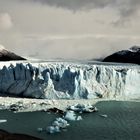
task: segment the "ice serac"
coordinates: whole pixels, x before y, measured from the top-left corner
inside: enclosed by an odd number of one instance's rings
[[[66,62],[29,62],[14,62],[10,61],[12,62],[0,63],[0,93],[4,95],[11,95],[23,97],[43,98],[50,99],[83,99],[106,98],[119,98],[123,97],[130,98],[135,98],[140,97],[140,90],[139,86],[140,80],[140,66],[134,65],[128,65],[116,64],[118,65],[113,64],[107,65],[103,63],[99,64],[93,63],[82,63],[76,62],[78,63]]]

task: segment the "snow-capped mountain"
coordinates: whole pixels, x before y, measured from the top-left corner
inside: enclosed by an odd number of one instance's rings
[[[19,60],[26,60],[26,59],[22,57],[15,54],[16,53],[11,52],[6,49],[5,48],[4,46],[0,45],[0,61],[6,61]]]
[[[138,46],[133,46],[133,47],[127,50],[123,50],[115,53],[111,55],[106,57],[103,61],[106,62],[116,62],[125,63],[129,63],[140,64],[140,47]]]

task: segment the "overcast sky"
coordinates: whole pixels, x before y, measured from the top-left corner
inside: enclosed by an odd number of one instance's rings
[[[42,58],[65,58],[84,59],[97,58],[104,57],[109,54],[119,50],[129,48],[134,45],[140,45],[140,0],[0,0],[0,44],[4,45],[8,49],[17,53],[21,55],[26,56]]]

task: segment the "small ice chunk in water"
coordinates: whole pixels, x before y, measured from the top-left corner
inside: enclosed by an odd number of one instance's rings
[[[38,133],[39,132],[42,132],[43,130],[43,128],[37,128]]]
[[[60,127],[56,126],[50,126],[48,127],[47,128],[47,132],[51,134],[60,132]]]
[[[69,105],[68,110],[63,117],[64,118],[60,118],[60,117],[55,119],[51,126],[50,125],[47,129],[47,132],[51,133],[50,134],[54,133],[61,132],[61,130],[63,130],[67,128],[67,126],[69,126],[68,120],[69,121],[78,121],[82,120],[82,117],[76,114],[77,111],[77,113],[90,112],[96,112],[98,109],[95,107],[89,104],[86,105],[82,104],[78,104],[70,106]],[[55,108],[54,108],[51,110],[59,110]]]
[[[8,121],[4,119],[2,120],[1,118],[0,123],[4,123]]]
[[[72,110],[76,112],[82,113],[85,112],[90,112],[88,113],[93,112],[99,111],[98,110],[98,109],[92,105],[88,104],[87,105],[81,104],[78,104],[74,105],[70,106],[69,105],[68,110]]]
[[[65,128],[70,125],[68,123],[65,119],[61,118],[56,118],[56,119],[53,123],[52,125],[55,126],[57,126],[61,128]]]
[[[69,126],[68,122],[66,122],[68,121],[62,118],[56,118],[56,119],[52,124],[52,126],[47,127],[47,132],[51,134],[61,132],[61,129],[65,129],[68,125]]]
[[[81,118],[83,117],[79,116],[77,117],[77,121],[79,121],[83,119]]]
[[[101,117],[107,118],[109,116],[105,114],[100,114]]]
[[[75,121],[77,117],[75,113],[76,112],[69,110],[71,111],[67,111],[65,116],[64,117],[65,119],[71,121]]]

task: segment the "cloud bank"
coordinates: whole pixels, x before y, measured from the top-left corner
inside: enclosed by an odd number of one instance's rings
[[[118,11],[121,17],[129,17],[135,14],[137,14],[140,6],[140,0],[30,0],[33,2],[37,2],[43,4],[43,5],[46,4],[50,6],[52,6],[64,8],[75,11],[82,10],[89,10],[97,8],[106,8],[104,7],[116,8]]]
[[[11,17],[8,13],[0,13],[0,29],[8,29],[12,27],[13,25]]]
[[[5,47],[18,54],[26,56],[33,56],[46,59],[47,58],[65,58],[86,59],[103,57],[112,53],[119,50],[128,48],[134,45],[140,45],[140,34],[139,25],[140,21],[139,16],[140,10],[140,0],[4,0],[0,0],[0,44],[3,44]]]

